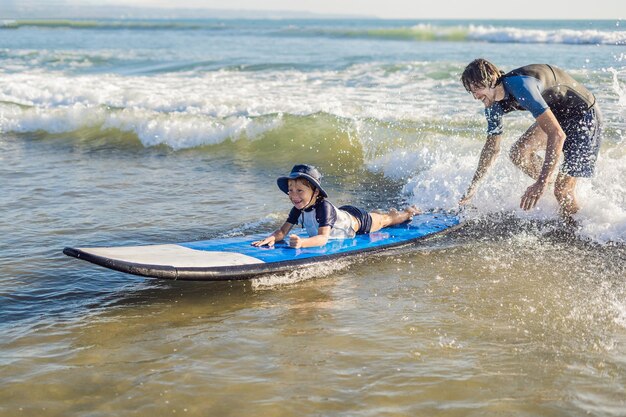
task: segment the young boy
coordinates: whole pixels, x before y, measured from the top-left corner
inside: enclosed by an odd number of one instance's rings
[[[294,248],[324,246],[329,239],[353,238],[358,234],[364,234],[377,231],[385,227],[402,223],[408,221],[421,211],[414,206],[408,208],[401,212],[393,209],[386,213],[370,213],[356,207],[347,205],[337,208],[325,198],[329,197],[320,184],[321,175],[315,167],[304,164],[294,166],[289,176],[277,178],[277,184],[280,190],[286,193],[294,206],[291,211],[286,222],[269,236],[262,240],[253,242],[252,246],[273,246],[275,242],[283,240],[295,224],[301,223],[307,230],[309,237],[304,238],[292,233],[289,237],[289,246]]]

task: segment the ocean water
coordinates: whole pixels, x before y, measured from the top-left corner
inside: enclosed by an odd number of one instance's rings
[[[32,21],[0,20],[0,237],[0,415],[65,416],[69,415],[362,416],[588,416],[626,416],[626,22],[615,21],[164,20],[78,20]],[[274,181],[302,161],[319,166],[332,202],[384,209],[415,203],[425,210],[454,210],[475,169],[486,132],[482,105],[465,92],[458,78],[465,65],[476,57],[488,58],[506,70],[530,63],[546,62],[564,68],[594,92],[605,116],[605,136],[594,178],[579,181],[578,191],[582,206],[576,231],[564,231],[557,221],[557,207],[550,190],[530,214],[517,208],[529,181],[508,162],[506,150],[533,121],[527,113],[507,116],[503,153],[477,193],[463,229],[405,252],[340,262],[246,282],[215,283],[158,281],[117,273],[63,256],[63,246],[147,244],[196,240],[274,230],[284,220],[290,204]]]

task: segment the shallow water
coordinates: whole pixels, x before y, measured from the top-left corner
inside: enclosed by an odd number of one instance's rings
[[[46,141],[4,141],[3,155],[17,146],[22,157],[13,159],[12,171],[31,173],[7,188],[15,200],[32,203],[31,210],[10,210],[3,235],[11,245],[3,258],[2,359],[0,415],[87,415],[184,413],[190,415],[499,415],[620,415],[624,411],[626,314],[625,252],[623,246],[599,245],[554,232],[555,225],[506,217],[470,220],[465,228],[402,253],[331,263],[322,267],[245,282],[218,283],[154,281],[110,271],[60,254],[64,244],[152,243],[212,237],[230,230],[271,229],[281,216],[258,223],[258,207],[276,205],[269,196],[273,188],[243,174],[237,159],[148,149],[126,152],[70,147],[53,153]],[[75,174],[51,189],[57,171],[31,166],[29,153],[46,154],[47,166],[61,166]],[[223,176],[237,177],[237,193],[227,192]],[[255,198],[249,210],[241,210],[241,197],[254,192]],[[185,169],[187,181],[174,180]],[[105,152],[109,157],[89,158]]]
[[[2,403],[7,416],[21,409],[28,415],[45,411],[45,415],[92,414],[123,414],[131,409],[136,416],[182,412],[192,415],[337,415],[500,415],[619,415],[624,411],[625,355],[624,268],[594,249],[571,249],[574,256],[584,258],[587,270],[561,259],[552,274],[537,273],[558,252],[551,242],[514,237],[467,246],[462,236],[408,254],[360,261],[339,271],[312,273],[323,276],[293,284],[276,284],[301,277],[281,277],[259,283],[188,283],[164,282],[120,284],[97,305],[83,307],[72,318],[30,328],[5,332]],[[598,266],[604,270],[602,278],[592,278]],[[512,251],[519,253],[515,258],[501,256]]]

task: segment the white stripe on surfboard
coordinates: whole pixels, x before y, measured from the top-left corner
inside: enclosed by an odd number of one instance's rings
[[[86,253],[101,257],[124,262],[147,265],[181,267],[208,267],[231,266],[259,263],[265,263],[262,260],[242,254],[229,252],[196,250],[173,244],[166,244],[162,245],[152,245],[119,247],[77,248]]]

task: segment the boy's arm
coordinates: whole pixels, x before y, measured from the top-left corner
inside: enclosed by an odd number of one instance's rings
[[[289,244],[292,248],[297,248],[316,247],[325,245],[328,241],[330,234],[331,230],[331,226],[324,226],[318,228],[318,235],[312,237],[306,238],[301,237],[295,234],[290,235]]]
[[[283,240],[286,235],[287,235],[294,225],[286,221],[282,226],[267,237],[259,241],[252,242],[251,245],[256,246],[263,246],[267,245],[272,246],[277,242]]]

